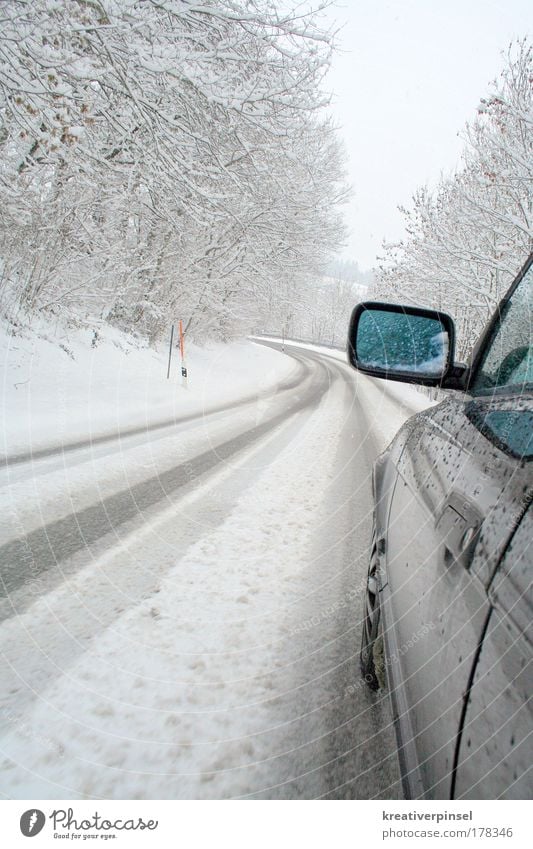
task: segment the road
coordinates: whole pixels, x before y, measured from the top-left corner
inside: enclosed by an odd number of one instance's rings
[[[0,473],[10,497],[0,530],[2,693],[1,709],[2,793],[14,798],[401,798],[394,737],[386,694],[372,694],[359,682],[357,657],[371,516],[370,467],[380,448],[373,415],[365,407],[348,366],[320,353],[284,346],[295,362],[290,378],[275,389],[179,422],[166,422],[55,451],[13,458]]]

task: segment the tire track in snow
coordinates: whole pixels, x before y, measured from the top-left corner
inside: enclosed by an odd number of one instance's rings
[[[81,551],[90,550],[92,545],[109,535],[114,542],[116,529],[128,521],[141,517],[145,511],[160,503],[168,503],[171,497],[187,490],[219,465],[260,439],[290,416],[308,407],[318,404],[328,387],[328,372],[324,365],[317,361],[315,370],[310,370],[309,364],[303,363],[305,377],[298,393],[283,398],[285,405],[282,411],[234,437],[149,479],[102,500],[98,503],[51,523],[0,547],[0,597],[7,598],[26,583],[38,581],[40,576]],[[284,396],[288,388],[285,383]]]
[[[148,424],[138,425],[108,433],[102,433],[88,438],[42,448],[32,451],[0,456],[0,467],[13,467],[29,463],[33,463],[39,460],[73,453],[81,449],[94,448],[105,445],[119,443],[119,451],[121,442],[135,436],[145,436],[147,440],[151,440],[158,431],[164,431],[197,419],[204,419],[208,416],[229,410],[237,409],[257,400],[257,395],[252,394],[231,402],[227,402],[199,411],[195,411],[179,417],[167,418]],[[297,373],[281,381],[276,390],[276,394],[292,392],[309,374],[308,364],[296,356],[299,361],[299,367]]]

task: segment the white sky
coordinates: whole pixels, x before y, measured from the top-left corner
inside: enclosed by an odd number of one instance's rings
[[[471,120],[481,97],[487,93],[490,81],[498,76],[504,63],[502,54],[514,37],[522,37],[533,30],[533,3],[529,0],[338,0],[323,20],[345,24],[337,40],[341,51],[335,56],[326,87],[334,93],[333,114],[340,127],[349,157],[349,178],[356,193],[345,213],[351,231],[344,257],[356,260],[362,269],[372,267],[381,251],[382,239],[395,240],[403,236],[402,216],[397,209],[399,204],[409,206],[414,191],[423,184],[435,185],[442,172],[450,172],[458,163],[463,144],[458,135],[467,120]]]

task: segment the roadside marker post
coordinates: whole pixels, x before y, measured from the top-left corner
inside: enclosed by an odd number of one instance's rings
[[[179,320],[179,330],[180,346],[181,366],[182,386],[187,389],[187,382],[188,374],[185,360],[184,345],[184,340],[183,325],[182,320]]]
[[[174,324],[172,324],[171,327],[171,332],[169,350],[169,355],[167,371],[167,379],[169,379],[170,375],[171,362],[172,354],[172,350],[174,331]]]

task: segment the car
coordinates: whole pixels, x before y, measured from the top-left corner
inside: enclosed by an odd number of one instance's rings
[[[449,315],[438,311],[369,301],[357,305],[351,315],[347,348],[348,362],[358,371],[377,378],[442,388],[444,400],[408,419],[373,466],[373,524],[362,629],[360,661],[362,675],[371,689],[389,687],[404,794],[410,799],[530,799],[532,795],[532,706],[531,701],[533,622],[531,579],[533,520],[533,392],[532,307],[533,253],[503,298],[473,352],[468,365],[454,362],[455,326]]]

